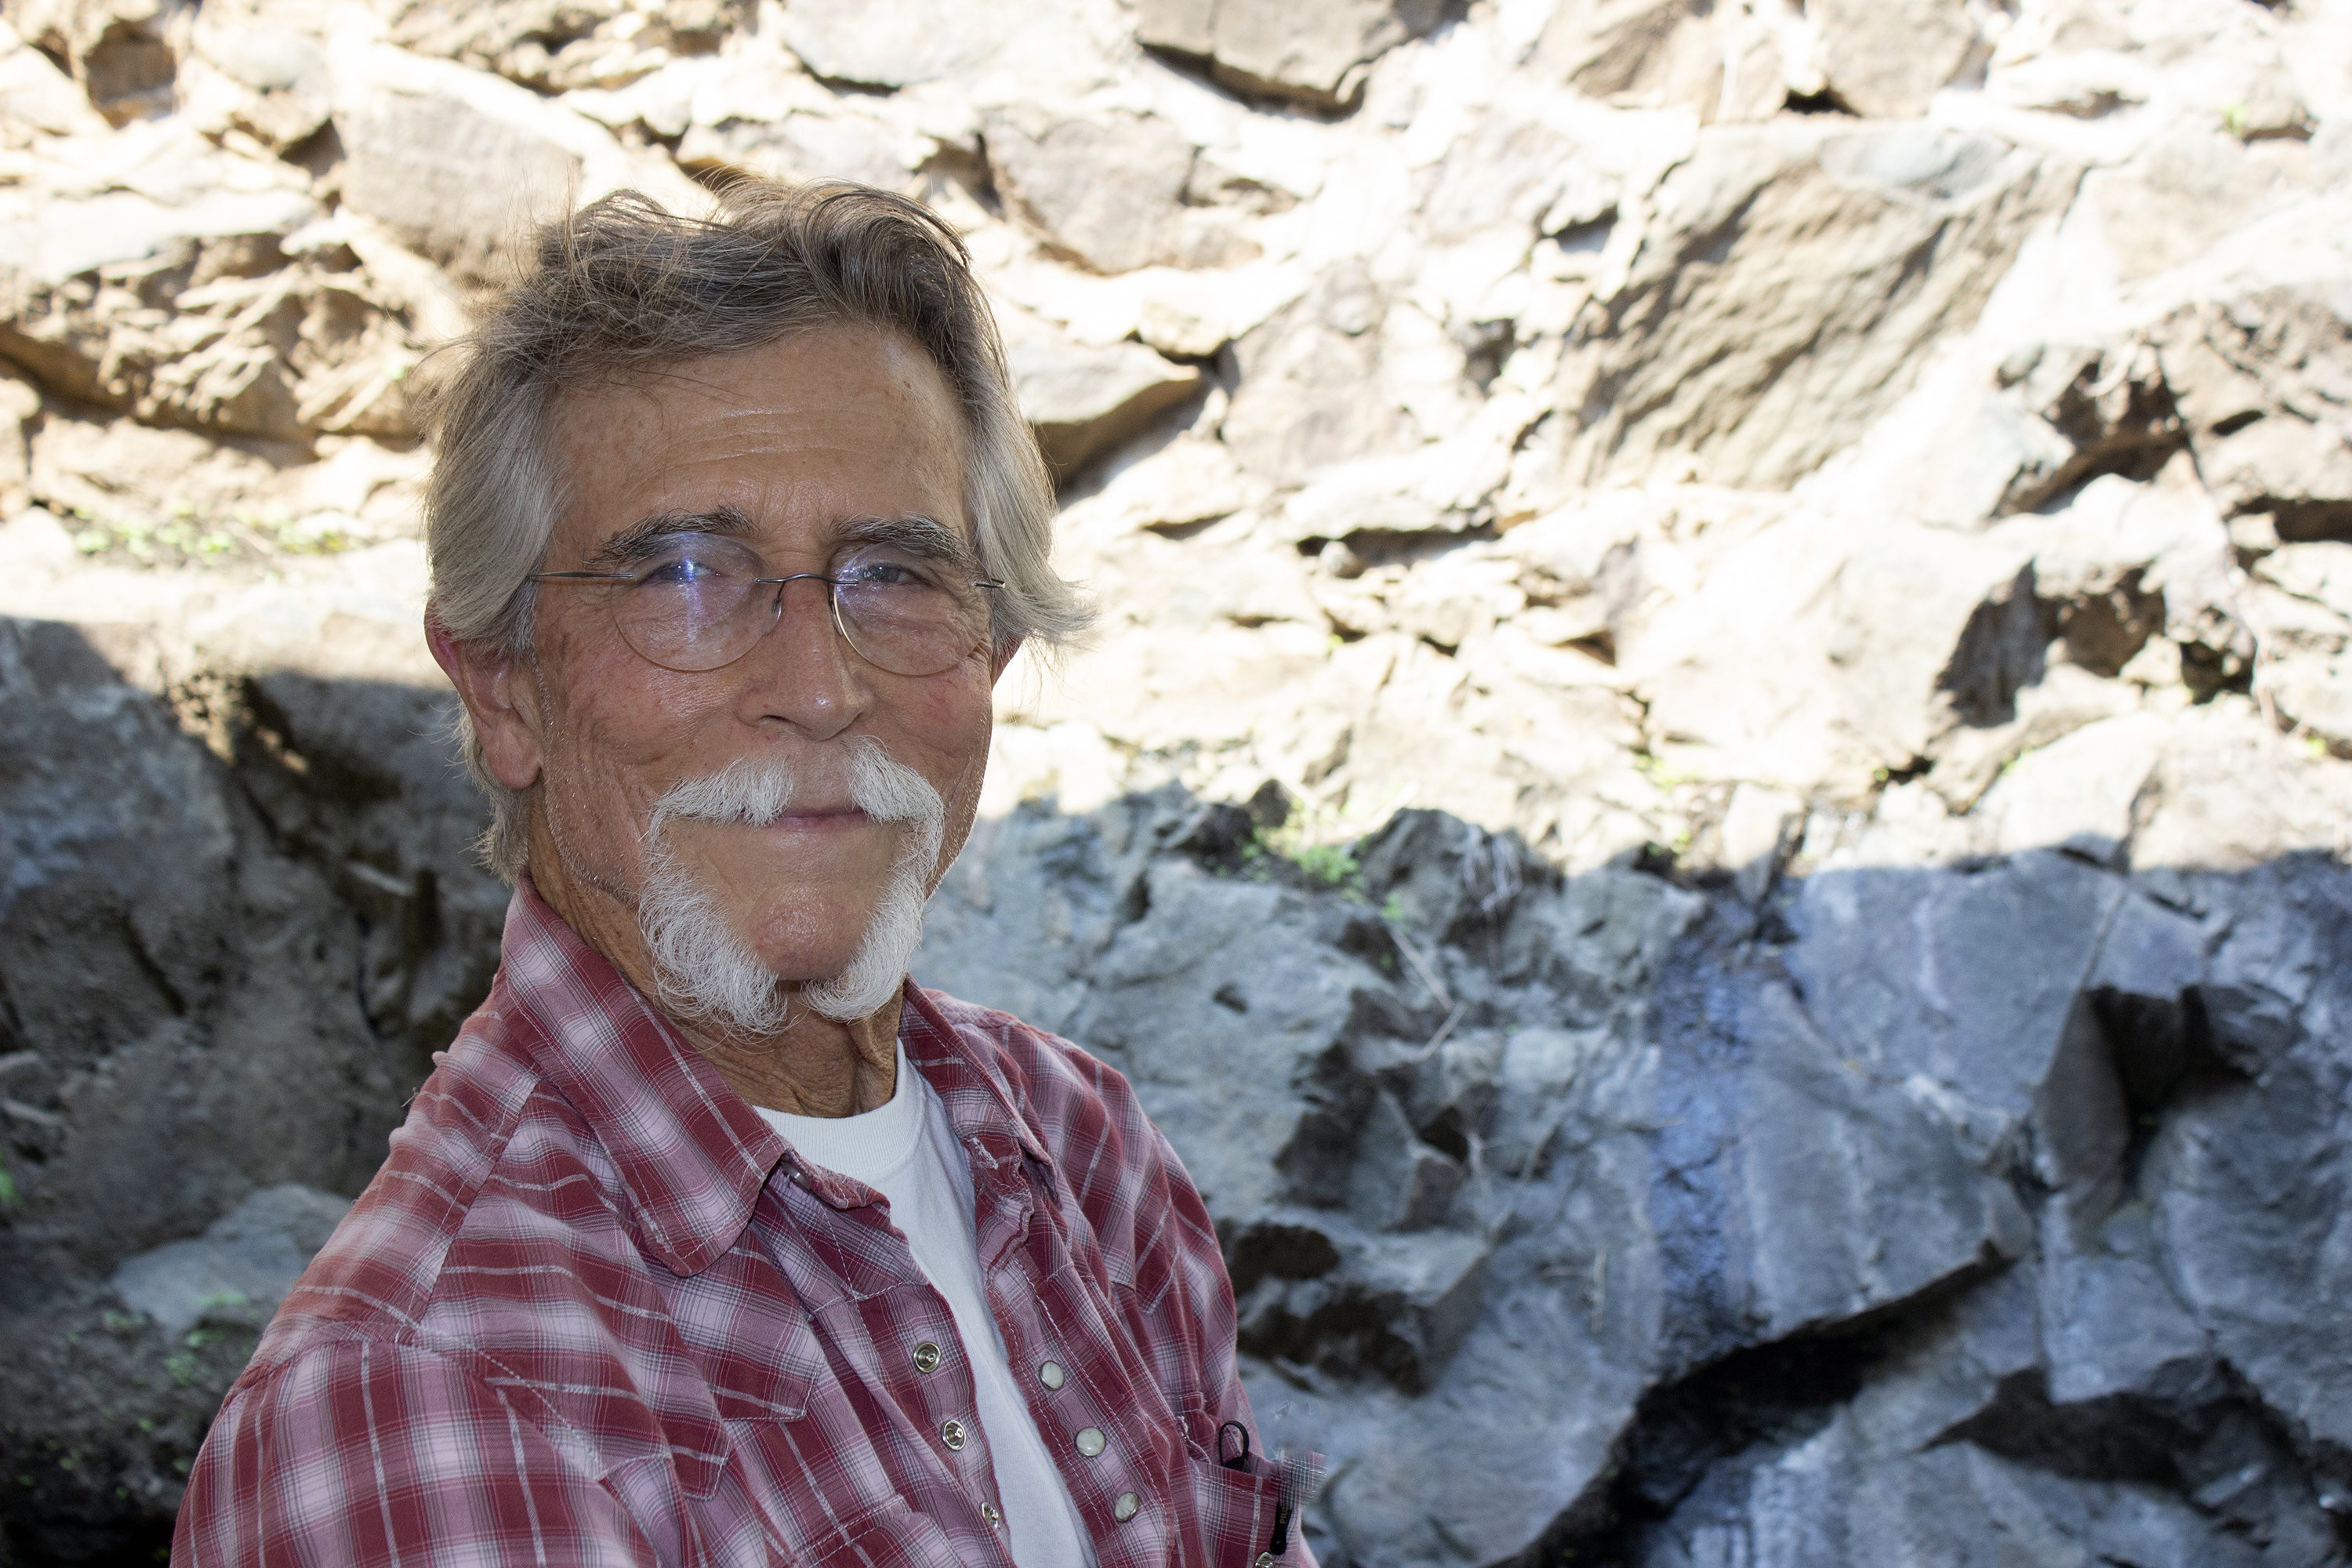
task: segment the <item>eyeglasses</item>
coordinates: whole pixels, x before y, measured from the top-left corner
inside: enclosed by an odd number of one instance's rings
[[[835,627],[855,652],[879,669],[905,677],[930,676],[953,668],[988,639],[992,608],[981,590],[1004,587],[995,580],[960,580],[943,572],[943,563],[887,544],[860,545],[827,574],[807,573],[771,577],[761,556],[740,542],[723,535],[697,533],[662,536],[646,542],[643,562],[624,572],[547,572],[529,574],[530,582],[602,584],[619,634],[629,647],[656,666],[684,674],[711,671],[742,658],[782,617],[785,585],[806,578],[825,584]]]

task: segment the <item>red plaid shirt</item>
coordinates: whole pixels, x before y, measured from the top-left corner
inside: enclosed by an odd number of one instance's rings
[[[949,1312],[866,1186],[803,1161],[526,885],[510,905],[499,980],[417,1098],[384,1165],[271,1323],[208,1434],[177,1521],[175,1564],[1011,1564],[968,1360]],[[909,985],[901,1032],[907,1058],[942,1099],[971,1165],[982,1271],[1012,1364],[1105,1567],[1250,1565],[1274,1545],[1285,1568],[1309,1562],[1237,1379],[1231,1288],[1201,1198],[1119,1075],[1055,1037]],[[1234,1420],[1253,1436],[1247,1469],[1218,1464],[1220,1426]]]

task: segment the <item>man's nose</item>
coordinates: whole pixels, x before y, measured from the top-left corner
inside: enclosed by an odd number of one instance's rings
[[[780,721],[813,739],[827,740],[848,727],[869,705],[872,692],[862,663],[839,632],[827,580],[814,575],[792,578],[777,585],[782,613],[741,662],[748,677],[741,696],[744,721],[754,725]]]

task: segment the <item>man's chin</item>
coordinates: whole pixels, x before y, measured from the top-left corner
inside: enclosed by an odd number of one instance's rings
[[[677,1017],[753,1037],[776,1032],[801,1008],[845,1023],[881,1009],[897,993],[920,934],[924,888],[903,870],[887,878],[879,900],[835,892],[773,900],[756,916],[739,915],[721,894],[674,858],[661,858],[651,869],[639,905],[639,925],[654,962],[662,1001]],[[860,933],[854,942],[842,942],[845,931]]]

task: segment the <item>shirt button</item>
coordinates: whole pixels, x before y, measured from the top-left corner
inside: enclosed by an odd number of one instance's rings
[[[1121,1523],[1132,1519],[1139,1510],[1139,1498],[1137,1493],[1128,1492],[1120,1495],[1116,1500],[1113,1510],[1114,1518]]]
[[[981,1510],[984,1521],[992,1527],[1000,1524],[1002,1521],[998,1510],[991,1503],[983,1502]]]
[[[1106,1438],[1099,1429],[1090,1426],[1079,1430],[1075,1436],[1075,1445],[1081,1455],[1091,1458],[1100,1455],[1106,1447]]]
[[[936,1343],[926,1341],[915,1346],[912,1352],[912,1362],[919,1373],[928,1374],[939,1366],[942,1358],[940,1349]]]
[[[1276,1568],[1277,1560],[1273,1553],[1261,1552],[1255,1561],[1254,1568]]]
[[[961,1420],[950,1419],[942,1424],[940,1430],[942,1442],[951,1451],[960,1451],[964,1447],[966,1440],[966,1427]]]
[[[1065,1370],[1055,1362],[1049,1360],[1040,1365],[1038,1373],[1040,1382],[1049,1390],[1057,1390],[1065,1384]]]

